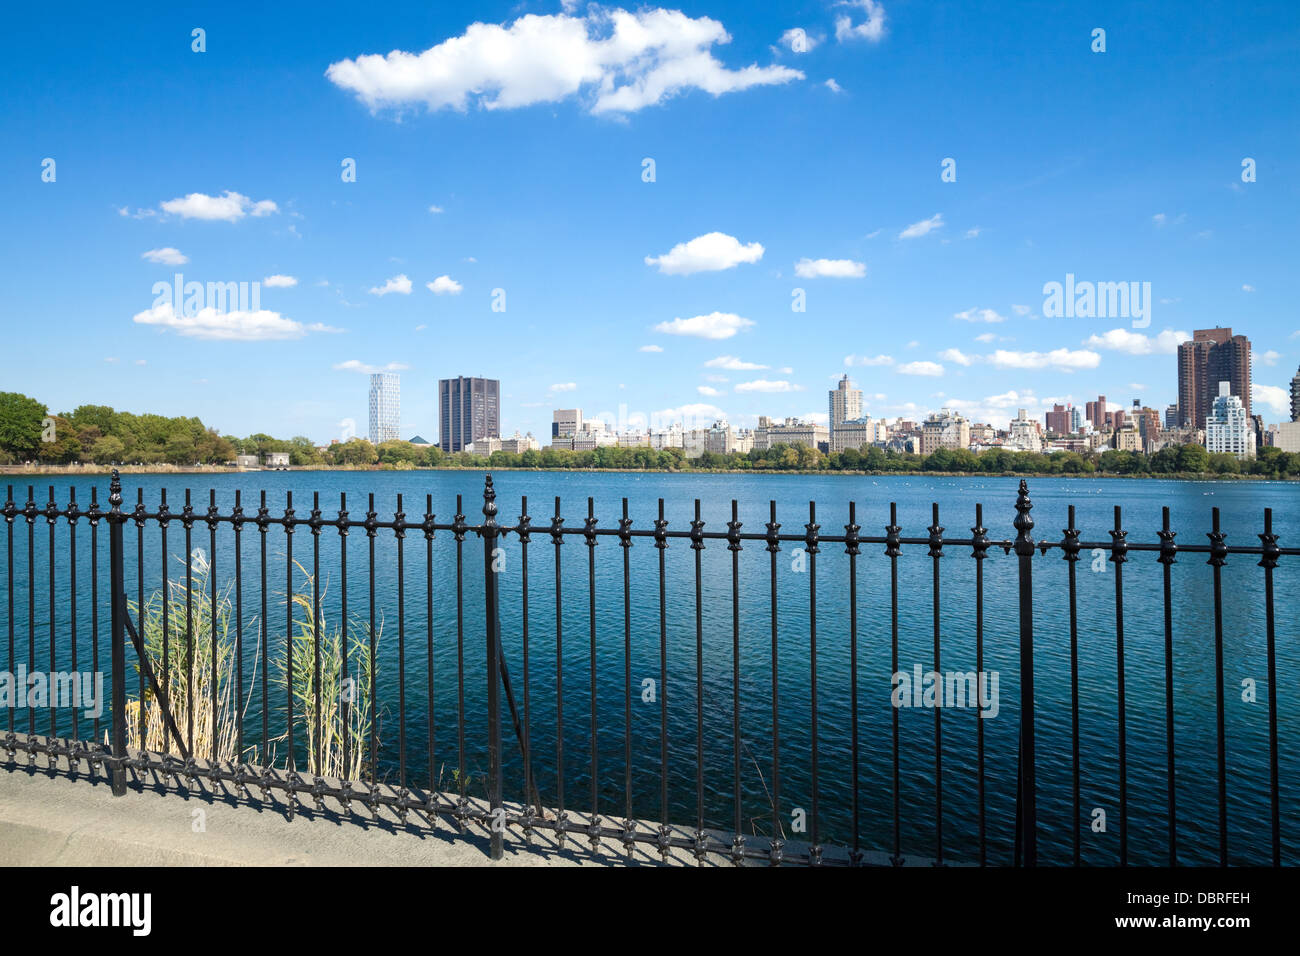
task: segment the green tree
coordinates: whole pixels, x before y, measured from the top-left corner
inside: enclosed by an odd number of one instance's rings
[[[23,394],[14,392],[0,392],[0,448],[9,453],[18,460],[29,460],[35,456],[41,442],[43,421],[47,414],[47,406]]]

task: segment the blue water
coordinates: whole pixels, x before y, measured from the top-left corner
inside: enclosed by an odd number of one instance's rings
[[[590,495],[601,527],[615,527],[626,496],[634,528],[651,528],[660,497],[671,529],[687,529],[698,497],[707,530],[725,530],[734,498],[746,532],[762,532],[773,499],[783,532],[801,533],[813,500],[823,534],[842,534],[852,500],[863,534],[881,535],[895,501],[904,536],[925,537],[935,501],[948,536],[968,537],[978,502],[991,538],[1014,538],[1016,479],[901,476],[697,475],[503,472],[495,476],[501,523],[514,523],[526,494],[535,529],[547,526],[558,493],[566,527],[582,527]],[[414,531],[404,541],[405,714],[399,712],[397,541],[383,530],[375,539],[376,615],[384,621],[377,679],[384,773],[398,781],[404,715],[406,783],[420,787],[429,780],[427,646],[433,642],[434,775],[447,780],[458,765],[456,543],[442,530],[432,543],[432,627],[426,611],[426,541]],[[943,834],[946,859],[977,858],[976,724],[984,724],[986,836],[990,863],[1011,860],[1020,690],[1016,559],[995,548],[984,563],[984,669],[999,674],[998,715],[980,722],[975,708],[942,711]],[[1257,545],[1267,506],[1284,547],[1300,542],[1299,486],[1293,483],[1088,479],[1031,479],[1035,538],[1059,539],[1072,503],[1085,541],[1107,541],[1117,503],[1131,542],[1155,542],[1162,506],[1169,506],[1179,542],[1203,544],[1216,506],[1230,545]],[[1270,855],[1267,699],[1263,571],[1243,555],[1222,569],[1230,862],[1267,863]],[[1212,576],[1204,555],[1183,555],[1172,571],[1179,862],[1210,865],[1218,860]],[[481,521],[482,475],[471,472],[293,472],[205,476],[126,476],[125,499],[132,506],[139,487],[151,512],[165,486],[174,513],[191,486],[197,512],[207,509],[209,487],[225,513],[239,488],[249,515],[265,490],[272,514],[283,513],[287,491],[299,516],[308,514],[315,491],[328,518],[337,512],[342,491],[353,518],[362,517],[370,491],[381,518],[390,518],[400,492],[408,519],[423,515],[428,494],[439,522],[451,520],[460,493],[468,523]],[[1129,860],[1163,864],[1167,854],[1164,650],[1161,569],[1153,554],[1133,553],[1124,568]],[[1120,832],[1114,565],[1085,552],[1078,568],[1082,859],[1097,865],[1117,862]],[[1034,559],[1036,718],[1041,862],[1068,863],[1072,854],[1069,646],[1066,564],[1056,550]],[[817,832],[823,843],[853,841],[848,560],[842,545],[824,544],[817,558]],[[889,567],[882,545],[865,545],[858,559],[859,841],[866,848],[891,849],[893,840]],[[771,562],[762,542],[745,542],[737,575],[740,660],[742,829],[770,833],[772,773]],[[733,561],[724,541],[708,541],[701,561],[704,825],[733,828]],[[780,813],[788,838],[797,809],[813,814],[809,568],[799,565],[790,542],[777,557]],[[675,823],[695,822],[697,765],[695,556],[688,541],[672,539],[666,562],[667,684],[656,688],[668,705],[669,818]],[[621,818],[624,808],[624,553],[616,538],[602,537],[594,550],[598,809]],[[651,819],[660,815],[660,704],[642,702],[642,680],[660,678],[658,553],[650,539],[637,539],[629,552],[632,813]],[[591,711],[589,550],[580,536],[566,536],[562,548],[564,795],[569,810],[590,809]],[[529,690],[534,770],[544,803],[557,804],[555,554],[549,535],[536,529],[528,551]],[[1287,689],[1300,686],[1300,560],[1284,556],[1275,576],[1283,860],[1300,860],[1296,789],[1300,781],[1300,704]],[[905,855],[935,855],[934,709],[900,709],[901,846]],[[34,526],[34,625],[28,627],[28,527],[20,516],[13,527],[14,588],[0,603],[0,660],[8,661],[9,596],[19,662],[34,635],[38,667],[49,663],[49,548],[46,519]],[[471,534],[462,545],[466,771],[480,775],[484,768],[483,544]],[[968,548],[949,546],[940,562],[941,671],[975,670],[975,565]],[[933,666],[932,563],[924,546],[908,545],[899,561],[899,669]],[[254,682],[261,598],[258,533],[246,526],[242,546],[248,740],[261,739],[261,673]],[[500,577],[503,643],[520,707],[524,694],[520,544],[511,535]],[[59,521],[54,542],[56,668],[71,665],[68,522]],[[142,568],[146,597],[161,585],[160,533],[152,521],[144,531],[142,565],[136,526],[126,525],[127,590],[134,600]],[[284,644],[285,535],[275,527],[267,534],[270,647]],[[353,529],[347,540],[349,617],[368,617],[368,550],[364,530]],[[83,520],[78,529],[77,628],[80,666],[90,658],[90,530]],[[326,527],[318,539],[324,615],[338,619],[340,535]],[[83,507],[90,497],[88,482],[56,477],[38,484],[35,500],[66,504],[72,484]],[[101,668],[107,662],[107,532],[99,533]],[[215,547],[218,580],[232,581],[234,533],[222,524]],[[522,764],[506,721],[507,797],[522,797]],[[184,532],[173,520],[167,544],[172,578],[184,573]],[[293,537],[293,557],[313,568],[312,535],[301,527]],[[271,735],[284,730],[284,702],[271,700]],[[208,528],[198,522],[190,545],[211,550]],[[0,588],[7,592],[8,550],[0,541]],[[1096,808],[1106,812],[1105,833],[1090,827]],[[1255,681],[1255,701],[1243,700],[1243,681]],[[25,482],[13,490],[20,506],[28,494]],[[59,732],[70,733],[70,716],[60,713]]]

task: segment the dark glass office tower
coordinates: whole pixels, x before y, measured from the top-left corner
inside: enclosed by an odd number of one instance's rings
[[[477,439],[500,436],[500,380],[470,377],[439,380],[440,448],[447,453],[458,452]]]

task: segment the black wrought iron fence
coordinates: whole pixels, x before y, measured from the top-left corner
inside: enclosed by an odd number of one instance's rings
[[[824,533],[814,505],[785,531],[773,500],[762,529],[744,530],[735,500],[725,529],[707,529],[698,498],[690,522],[670,521],[661,498],[651,526],[634,526],[625,497],[616,523],[601,523],[590,498],[582,522],[566,524],[558,496],[551,516],[532,516],[525,496],[517,520],[501,521],[492,476],[486,476],[479,520],[468,522],[460,495],[452,521],[438,520],[429,495],[422,515],[408,515],[399,494],[394,512],[381,518],[371,494],[364,514],[349,512],[346,494],[328,515],[317,494],[303,513],[290,495],[274,514],[263,492],[255,510],[217,508],[215,491],[201,511],[186,492],[183,507],[127,505],[115,470],[104,509],[94,488],[84,509],[71,491],[67,505],[5,496],[8,663],[11,695],[4,746],[10,764],[20,751],[110,775],[114,794],[125,794],[131,777],[200,778],[285,797],[291,817],[301,799],[446,819],[488,832],[493,859],[508,841],[542,832],[645,848],[747,860],[862,863],[871,849],[897,864],[921,854],[936,862],[1037,864],[1040,854],[1034,565],[1056,551],[1066,562],[1070,687],[1070,860],[1080,864],[1082,833],[1078,560],[1100,550],[1113,567],[1119,864],[1128,863],[1130,828],[1124,566],[1134,554],[1151,553],[1162,567],[1163,593],[1163,616],[1164,818],[1169,864],[1179,860],[1179,812],[1176,793],[1174,607],[1171,567],[1180,555],[1204,555],[1212,570],[1218,858],[1229,862],[1228,752],[1225,728],[1223,567],[1231,556],[1252,557],[1263,570],[1268,694],[1268,844],[1274,866],[1283,862],[1274,569],[1300,549],[1281,547],[1267,508],[1258,546],[1228,545],[1216,507],[1207,544],[1177,544],[1166,506],[1157,542],[1130,542],[1117,505],[1108,542],[1083,541],[1072,505],[1061,540],[1036,540],[1027,485],[1021,480],[1010,538],[991,538],[979,504],[968,537],[945,537],[937,503],[924,536],[905,536],[893,504],[883,535],[864,534],[853,502],[841,533]],[[933,707],[932,764],[922,771],[934,794],[929,846],[904,845],[905,758],[898,705],[888,724],[888,845],[864,845],[865,790],[859,666],[865,638],[860,632],[859,562],[871,560],[869,546],[889,562],[888,628],[891,674],[900,672],[900,612],[928,596],[933,674],[942,676],[943,559],[961,547],[975,560],[972,592],[954,599],[973,606],[976,704],[984,704],[986,558],[1014,555],[1018,683],[1017,731],[1009,807],[990,814],[984,722],[975,720],[975,752],[955,754],[944,742],[945,706]],[[585,548],[586,713],[565,704],[575,680],[566,657],[565,540]],[[766,568],[764,623],[770,701],[745,700],[741,650],[756,630],[740,552],[753,548]],[[806,562],[806,626],[800,628],[798,691],[791,695],[777,562],[787,548]],[[85,663],[87,629],[91,671],[100,674],[106,638],[112,701],[106,721],[53,692]],[[974,778],[974,832],[946,835],[945,756]],[[848,666],[847,713],[820,700],[827,641]],[[435,666],[455,661],[454,746],[436,747],[444,706],[436,693]],[[421,543],[423,648],[408,621],[408,538]],[[929,592],[900,587],[899,562],[916,547],[930,559]],[[788,839],[790,738],[808,742],[798,754],[799,841]],[[598,585],[596,548],[603,539],[621,548],[621,586]],[[758,834],[741,764],[748,758],[760,778],[771,829]],[[365,601],[350,600],[348,562],[353,534],[364,537]],[[825,853],[823,794],[830,788],[846,821],[833,841],[844,854]],[[46,552],[46,646],[38,653],[38,550]],[[632,680],[635,640],[657,652],[653,677]],[[685,618],[694,661],[672,658],[669,635]],[[826,765],[824,722],[843,733],[847,757]],[[622,628],[602,628],[596,607],[614,594],[621,603]],[[819,606],[818,586],[848,590],[832,621]],[[575,716],[590,731],[581,768],[571,756]],[[654,548],[649,574],[634,574],[630,552],[640,542]],[[183,584],[169,575],[169,536],[186,554]],[[26,524],[25,543],[25,581],[15,578],[15,530]],[[553,672],[539,678],[535,659],[554,634]],[[726,546],[730,572],[704,566],[705,550]],[[706,612],[706,596],[729,590],[730,614]],[[397,647],[388,653],[384,609],[395,605]],[[267,539],[283,547],[283,594],[274,594],[278,573]],[[730,681],[714,673],[724,625]],[[990,842],[1013,831],[1011,858],[990,853]],[[621,676],[602,662],[622,638]],[[705,757],[730,745],[729,774]],[[687,545],[689,565],[672,569],[672,545]],[[716,808],[728,783],[730,819],[722,826]],[[840,554],[829,573],[817,565],[831,544]],[[632,713],[636,700],[657,706],[656,720]],[[330,569],[339,572],[339,597],[324,596]],[[530,556],[555,574],[530,581]],[[448,784],[438,766],[455,752],[454,778]],[[807,726],[788,726],[793,695]],[[482,548],[482,569],[464,544],[476,536]],[[519,562],[509,590],[502,585],[506,562]],[[44,663],[47,694],[31,693]],[[604,705],[596,683],[618,685]],[[634,629],[634,607],[654,613]],[[503,620],[517,657],[507,662]],[[17,641],[25,611],[26,662]],[[332,632],[325,619],[337,606],[340,628]],[[741,719],[761,710],[762,731]],[[486,754],[486,769],[472,774],[476,753]],[[311,536],[295,557],[295,536]],[[1294,618],[1294,593],[1283,608]]]

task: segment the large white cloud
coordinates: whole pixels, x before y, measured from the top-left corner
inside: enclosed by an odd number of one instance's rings
[[[220,196],[212,196],[202,193],[193,193],[161,203],[162,211],[185,218],[203,220],[235,222],[248,215],[263,217],[279,211],[277,204],[271,200],[254,201],[242,194],[227,190]]]
[[[714,231],[675,245],[669,252],[657,257],[646,256],[644,261],[648,265],[657,266],[662,274],[683,275],[707,271],[719,271],[731,268],[739,264],[756,262],[762,258],[764,247],[758,242],[743,244],[736,237]]]
[[[1059,348],[1048,352],[997,350],[987,358],[995,367],[1033,370],[1049,368],[1066,372],[1097,367],[1100,362],[1100,355],[1094,351]]]
[[[558,101],[582,93],[591,113],[628,113],[658,103],[684,90],[700,89],[716,96],[761,85],[780,84],[804,77],[800,71],[781,66],[726,68],[710,51],[731,39],[721,23],[708,17],[692,18],[677,10],[649,9],[635,12],[591,6],[585,16],[528,14],[507,25],[474,22],[463,32],[416,54],[397,49],[385,55],[368,54],[330,64],[325,76],[336,85],[353,93],[372,110],[423,104],[429,109],[507,109]]]
[[[697,337],[708,339],[719,340],[732,337],[739,331],[754,325],[752,320],[730,313],[713,312],[707,315],[702,315],[689,318],[675,318],[671,321],[659,323],[654,327],[656,331],[667,334]]]
[[[1191,334],[1185,331],[1165,330],[1151,337],[1122,328],[1116,328],[1099,335],[1093,334],[1083,344],[1092,347],[1122,352],[1133,355],[1176,354],[1179,344],[1192,338]]]
[[[1288,420],[1290,415],[1290,390],[1281,387],[1256,384],[1252,384],[1252,401],[1254,405],[1262,404],[1266,406],[1283,420]]]
[[[336,332],[340,330],[318,323],[306,325],[269,310],[245,311],[220,311],[211,307],[204,308],[192,315],[177,314],[169,301],[133,316],[134,323],[170,329],[183,336],[209,340],[252,341],[280,340],[301,338],[309,332]]]

